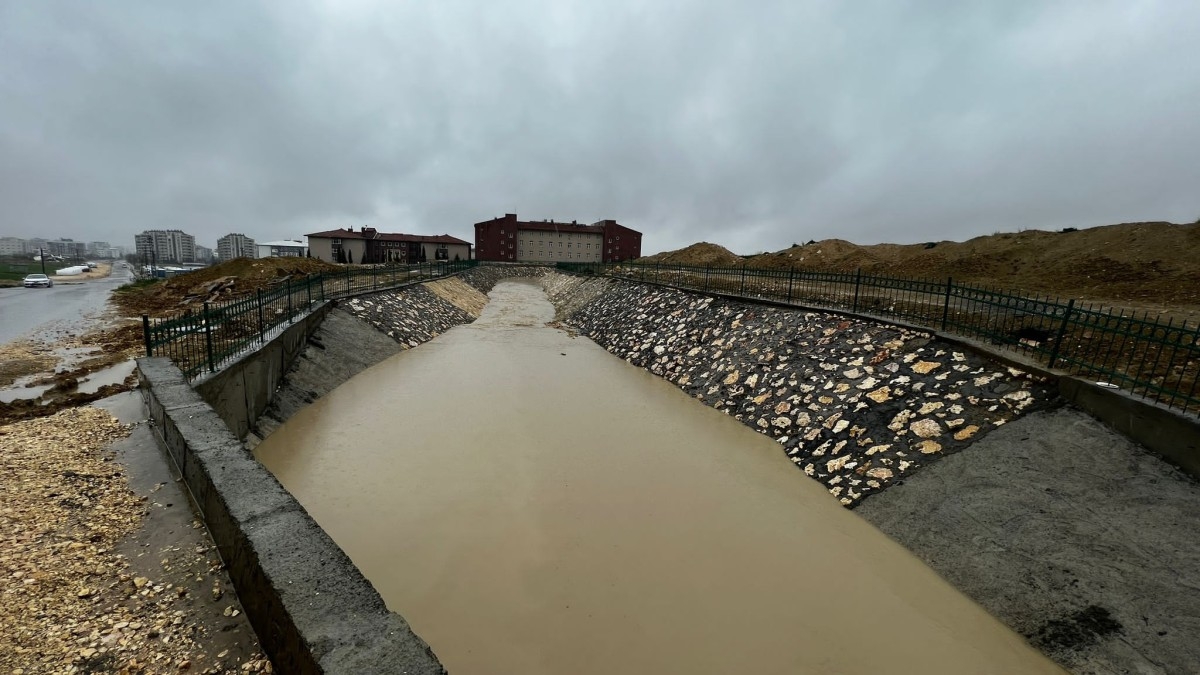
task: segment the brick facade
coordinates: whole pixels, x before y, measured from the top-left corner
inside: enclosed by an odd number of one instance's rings
[[[475,224],[475,253],[478,260],[485,261],[512,262],[618,262],[641,258],[641,233],[619,224],[613,220],[603,220],[590,225],[549,221],[518,221],[516,214],[506,214],[501,217]]]

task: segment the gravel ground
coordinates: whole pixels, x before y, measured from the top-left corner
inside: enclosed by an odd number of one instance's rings
[[[143,497],[130,489],[129,470],[118,459],[114,446],[136,429],[97,407],[70,408],[46,417],[0,426],[0,471],[6,478],[0,485],[0,639],[0,673],[81,673],[270,672],[270,662],[252,652],[252,640],[237,650],[211,653],[213,625],[196,609],[195,588],[203,586],[210,594],[207,605],[223,604],[221,614],[235,619],[240,612],[235,599],[224,597],[221,563],[209,558],[211,545],[198,529],[185,550],[166,551],[138,538],[156,507],[167,509],[154,498],[166,484],[159,483]],[[181,562],[204,560],[204,570]],[[152,552],[157,565],[138,559]],[[179,502],[175,512],[186,511],[186,502]]]

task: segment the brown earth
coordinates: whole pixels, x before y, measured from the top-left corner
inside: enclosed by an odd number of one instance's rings
[[[272,672],[271,663],[259,654],[249,653],[257,644],[230,645],[223,631],[235,621],[213,622],[213,606],[226,606],[226,618],[242,613],[236,598],[224,597],[228,579],[208,540],[184,550],[151,546],[140,533],[142,523],[162,517],[151,509],[165,510],[149,496],[139,496],[130,489],[128,470],[115,460],[114,444],[132,431],[104,410],[81,406],[40,419],[0,426],[0,469],[7,480],[0,482],[0,534],[6,543],[0,550],[0,646],[0,672],[7,673],[213,673]]]
[[[88,404],[131,389],[136,385],[136,375],[131,375],[122,381],[102,386],[97,391],[86,393],[78,391],[79,384],[91,374],[144,354],[141,324],[124,323],[49,346],[30,343],[11,343],[0,347],[0,387],[7,387],[20,378],[26,378],[28,388],[50,384],[50,388],[37,397],[0,403],[0,424],[49,416],[64,410]],[[72,365],[60,367],[59,349],[91,348],[96,351]],[[29,377],[41,374],[38,378]]]
[[[964,242],[943,241],[908,245],[887,244],[859,245],[836,239],[798,245],[776,252],[737,258],[735,265],[745,264],[752,268],[850,272],[943,280],[951,276],[956,282],[1035,294],[1042,294],[1194,316],[1200,305],[1200,224],[1181,225],[1161,222],[1119,224],[1074,231],[1052,232],[1034,230],[977,237]],[[725,250],[705,242],[642,259],[647,262],[726,266]]]
[[[80,282],[108,277],[111,273],[112,269],[112,263],[98,263],[97,267],[79,275],[66,276],[50,275],[50,278],[56,283],[65,283]]]
[[[271,288],[287,280],[340,269],[337,265],[310,258],[266,258],[260,259],[238,258],[233,260],[160,281],[136,282],[115,291],[111,301],[120,310],[129,315],[147,314],[153,316],[177,311],[186,306],[207,301],[226,300],[262,289]]]

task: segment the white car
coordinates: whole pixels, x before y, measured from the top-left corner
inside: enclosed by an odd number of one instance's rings
[[[23,278],[23,286],[27,288],[39,287],[39,286],[48,288],[53,286],[53,282],[46,274],[30,274]]]

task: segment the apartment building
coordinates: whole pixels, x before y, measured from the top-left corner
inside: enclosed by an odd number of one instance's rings
[[[255,258],[257,253],[254,239],[239,233],[231,233],[217,239],[217,256],[220,262],[228,261],[238,257]]]
[[[135,236],[135,248],[139,257],[148,261],[152,260],[158,263],[173,262],[178,263],[195,262],[195,237],[180,230],[147,230]]]
[[[617,262],[641,257],[641,233],[619,224],[614,220],[604,220],[588,225],[552,221],[519,221],[515,213],[475,224],[476,257],[482,261],[525,262]]]

